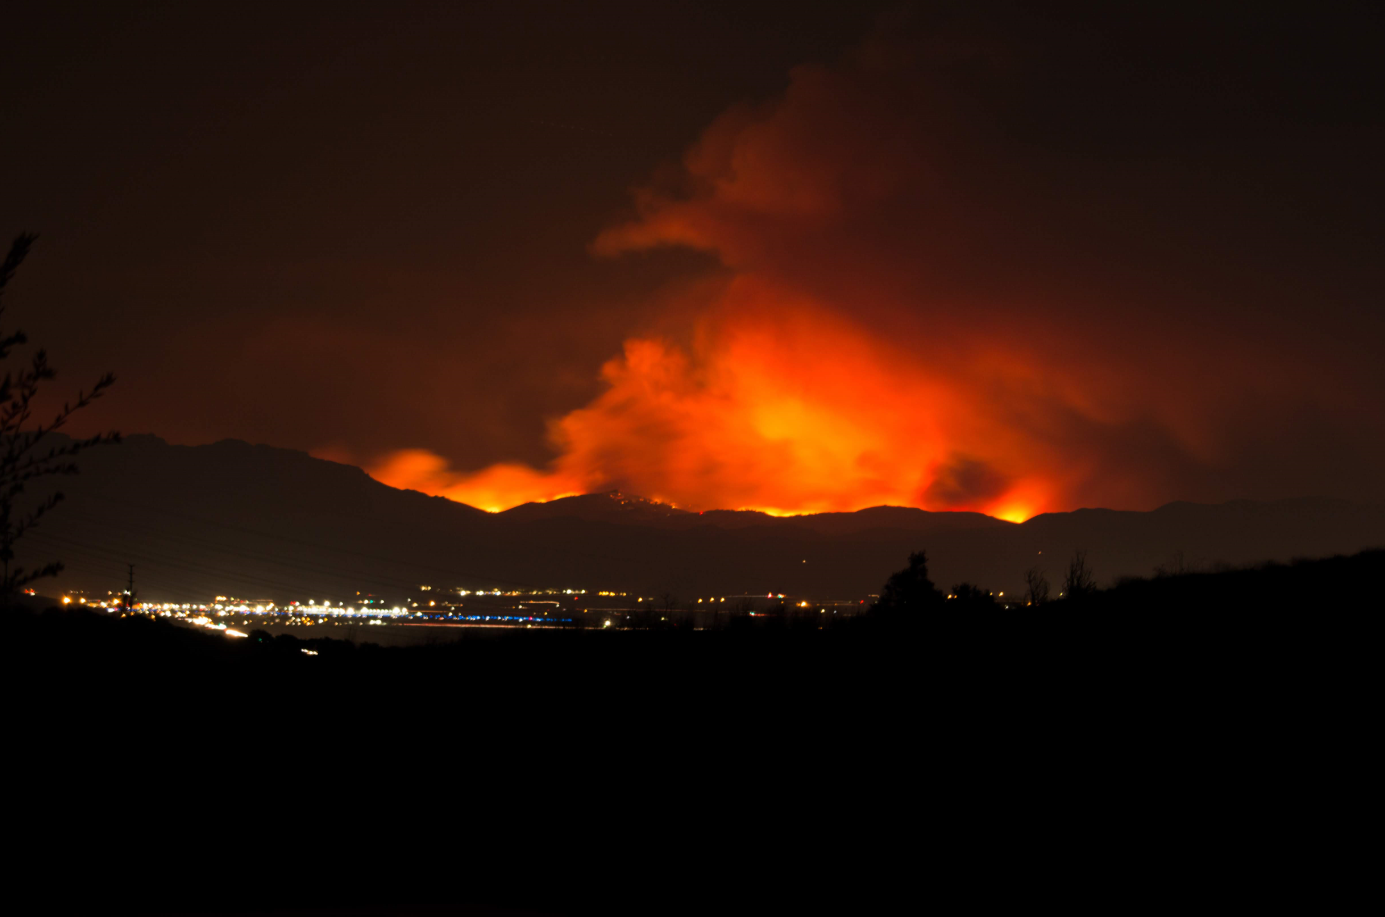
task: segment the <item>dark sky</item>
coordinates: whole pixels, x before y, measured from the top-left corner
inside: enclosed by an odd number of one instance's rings
[[[581,404],[596,388],[595,366],[617,349],[641,292],[660,281],[657,272],[591,260],[585,246],[628,202],[627,189],[663,160],[674,159],[708,121],[733,101],[781,90],[794,63],[832,56],[867,28],[871,16],[858,7],[735,12],[742,4],[586,4],[41,4],[21,9],[0,34],[5,91],[0,113],[10,229],[41,232],[44,240],[15,295],[14,317],[50,349],[71,380],[114,366],[123,386],[105,415],[125,427],[192,442],[233,436],[303,448],[336,441],[367,452],[405,445],[436,447],[470,463],[513,452],[534,460],[542,455],[542,415]]]
[[[1385,375],[1378,358],[1383,335],[1381,14],[1371,5],[1306,5],[1293,13],[1200,5],[1076,9],[1045,4],[563,3],[53,4],[9,10],[0,39],[0,164],[6,177],[5,231],[42,234],[8,299],[8,318],[49,349],[66,389],[113,368],[121,382],[90,420],[187,444],[234,437],[374,462],[401,448],[435,452],[457,475],[503,461],[559,470],[574,487],[623,486],[682,502],[805,508],[813,499],[728,483],[728,475],[773,475],[775,464],[726,472],[717,447],[687,442],[711,402],[744,419],[766,402],[808,404],[806,424],[830,438],[845,407],[793,382],[762,398],[764,380],[724,379],[755,315],[790,367],[817,360],[832,321],[918,356],[920,369],[863,386],[859,398],[907,388],[893,414],[949,409],[843,457],[780,455],[805,480],[838,475],[836,461],[894,480],[900,452],[919,455],[903,501],[949,509],[1015,499],[1032,509],[1326,493],[1385,500]],[[677,415],[613,404],[624,383],[601,370],[633,338],[687,353]],[[760,421],[746,451],[777,456],[781,439]],[[801,339],[785,329],[802,315],[819,316]],[[862,482],[861,500],[894,490]],[[702,448],[698,468],[670,467]]]

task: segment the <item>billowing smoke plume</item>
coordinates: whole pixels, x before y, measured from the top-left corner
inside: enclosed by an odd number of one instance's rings
[[[713,123],[676,168],[636,193],[636,217],[601,234],[592,245],[598,256],[621,257],[656,247],[687,247],[712,254],[722,266],[692,327],[679,334],[635,336],[601,370],[606,389],[592,403],[550,422],[554,461],[546,469],[507,464],[460,473],[429,452],[399,452],[371,470],[378,479],[493,510],[568,494],[615,488],[693,508],[755,508],[784,513],[855,509],[878,504],[977,510],[1012,519],[1079,505],[1137,506],[1172,497],[1168,481],[1200,481],[1239,455],[1231,434],[1241,413],[1296,410],[1340,396],[1341,381],[1290,363],[1270,379],[1256,368],[1274,356],[1275,318],[1211,312],[1196,280],[1200,253],[1172,251],[1161,187],[1111,183],[1110,164],[1054,154],[1039,130],[1031,148],[1005,120],[1007,86],[1024,85],[1024,63],[988,46],[896,39],[872,41],[840,65],[798,68],[783,96],[765,105],[736,107]]]

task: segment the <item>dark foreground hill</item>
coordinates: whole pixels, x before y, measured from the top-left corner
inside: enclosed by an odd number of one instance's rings
[[[619,494],[588,495],[491,514],[441,498],[386,487],[356,468],[314,458],[300,452],[230,441],[196,447],[172,446],[153,436],[132,436],[123,445],[83,455],[81,475],[60,482],[69,500],[23,541],[20,562],[62,559],[69,570],[51,589],[119,590],[125,583],[127,563],[134,563],[141,595],[152,600],[202,600],[218,592],[249,598],[353,597],[358,590],[398,599],[421,584],[475,589],[500,587],[602,589],[677,596],[780,593],[826,599],[867,597],[914,550],[927,549],[935,581],[945,585],[965,580],[999,591],[1018,592],[1026,569],[1038,566],[1057,584],[1074,549],[1085,549],[1100,582],[1149,573],[1157,566],[1179,569],[1329,555],[1385,545],[1385,509],[1322,499],[1204,505],[1174,503],[1148,513],[1092,509],[1042,515],[1019,525],[972,513],[932,513],[894,506],[781,519],[754,512],[690,512]]]
[[[21,852],[11,858],[11,896],[28,890],[62,913],[441,915],[718,913],[745,899],[748,878],[777,913],[891,913],[927,879],[936,898],[944,877],[961,877],[968,900],[1061,898],[1096,913],[1115,900],[1188,900],[1215,870],[1243,901],[1249,888],[1270,889],[1278,901],[1348,903],[1330,876],[1370,869],[1369,854],[1337,820],[1359,820],[1372,770],[1377,595],[1385,552],[1301,563],[1128,582],[1079,601],[960,614],[952,606],[907,620],[858,617],[822,629],[774,618],[716,631],[531,631],[401,650],[258,634],[241,641],[160,621],[74,608],[0,613],[8,732],[21,766],[60,775],[50,787],[27,775],[9,808]],[[152,772],[142,784],[121,769]]]

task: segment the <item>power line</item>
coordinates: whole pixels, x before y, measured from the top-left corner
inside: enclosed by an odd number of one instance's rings
[[[344,578],[354,578],[359,581],[396,588],[401,586],[411,588],[417,585],[411,577],[393,576],[375,571],[363,571],[359,568],[330,567],[301,560],[296,561],[248,552],[203,539],[167,533],[151,527],[122,521],[122,529],[142,529],[144,538],[154,538],[177,545],[192,544],[221,553],[262,563],[267,563],[316,574]],[[75,516],[79,520],[99,525],[99,521]],[[171,555],[184,562],[187,558],[177,555]],[[404,563],[396,561],[383,561],[389,563]]]
[[[318,543],[277,533],[251,529],[229,523],[199,517],[142,503],[136,503],[106,496],[101,494],[88,494],[109,502],[155,512],[190,521],[265,538],[271,538],[320,550],[330,551],[380,562],[385,559],[391,562],[408,564],[420,569],[426,569],[452,576],[499,583],[525,589],[534,588],[529,584],[507,580],[503,578],[439,567],[427,563],[411,560],[395,560],[335,546]],[[470,550],[487,550],[469,545]],[[620,560],[620,558],[604,557],[609,560]],[[585,555],[596,557],[601,555]]]
[[[279,590],[290,596],[311,592],[302,583],[292,584],[279,580],[274,580],[254,574],[215,568],[176,560],[171,560],[157,552],[121,550],[88,544],[48,533],[31,532],[26,537],[32,536],[52,542],[58,542],[101,558],[103,554],[112,560],[120,560],[132,556],[156,566],[166,566],[192,573],[219,578],[224,581],[230,580],[258,587]],[[62,549],[55,546],[54,551]],[[343,579],[349,578],[343,573]]]
[[[311,547],[379,560],[377,556],[334,546],[321,544],[276,533],[265,532],[162,508],[146,503],[138,503],[101,494],[92,493],[88,495],[105,501],[133,507],[258,536],[278,539]],[[515,582],[496,577],[438,567],[410,560],[397,562],[452,575],[492,581],[522,588],[533,588],[530,584]],[[554,550],[572,557],[588,558],[627,564],[639,564],[639,559],[567,548],[554,548]],[[409,526],[382,519],[329,509],[323,510],[314,509],[314,513],[327,513],[360,520],[376,527],[389,527],[414,532]],[[491,549],[469,543],[468,551],[505,555],[501,549]]]

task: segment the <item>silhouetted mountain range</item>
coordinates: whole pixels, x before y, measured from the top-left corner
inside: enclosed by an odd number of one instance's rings
[[[944,586],[964,580],[1016,595],[1028,567],[1041,567],[1057,588],[1073,549],[1085,549],[1100,581],[1151,573],[1156,566],[1204,567],[1326,555],[1385,545],[1385,508],[1321,499],[1203,505],[1176,502],[1147,513],[1093,509],[1045,514],[1018,525],[975,513],[933,513],[897,506],[784,518],[748,511],[691,512],[621,493],[593,494],[516,507],[498,514],[378,483],[358,468],[311,457],[305,453],[229,440],[205,446],[174,446],[142,434],[81,457],[82,474],[57,482],[69,499],[21,544],[19,563],[61,559],[69,568],[52,589],[118,590],[125,582],[127,562],[136,564],[137,587],[150,600],[200,600],[218,592],[246,598],[350,598],[359,590],[395,599],[425,583],[441,586],[609,589],[680,596],[779,593],[824,599],[861,598],[873,592],[914,550],[927,549],[934,580]]]

